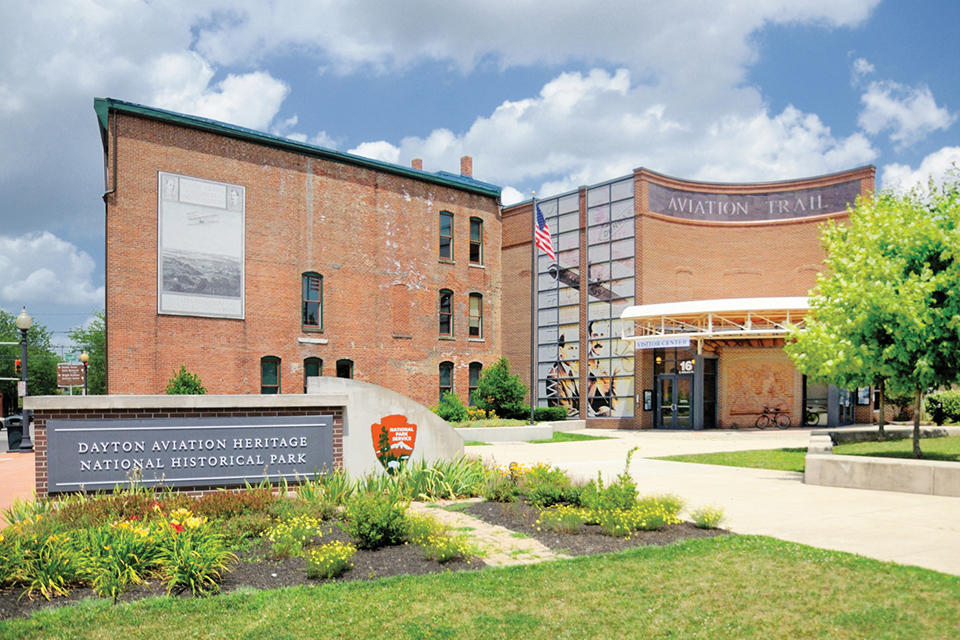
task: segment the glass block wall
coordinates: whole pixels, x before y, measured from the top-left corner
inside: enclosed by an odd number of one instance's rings
[[[632,417],[634,413],[634,360],[631,345],[619,339],[621,326],[619,316],[625,308],[634,304],[635,278],[634,208],[633,177],[587,189],[587,300],[587,326],[580,327],[580,284],[583,272],[579,257],[579,193],[574,193],[540,201],[539,205],[551,232],[557,256],[556,263],[538,250],[538,406],[566,406],[572,417]],[[579,392],[580,348],[588,350],[587,398],[581,399]]]

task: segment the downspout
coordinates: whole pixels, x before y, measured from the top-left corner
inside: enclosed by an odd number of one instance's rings
[[[112,119],[112,135],[108,135],[108,139],[104,145],[104,179],[105,191],[102,197],[106,204],[108,194],[109,195],[116,193],[117,158],[116,150],[117,144],[116,137],[117,133],[116,129],[117,115],[115,112]],[[109,149],[111,142],[113,146],[112,161],[112,172],[108,168],[111,159],[111,155]],[[112,175],[113,186],[110,188],[110,176]]]

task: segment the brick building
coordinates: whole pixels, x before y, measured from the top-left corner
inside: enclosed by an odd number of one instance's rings
[[[503,209],[504,317],[531,318],[531,273],[536,273],[535,331],[527,321],[505,323],[503,347],[515,368],[529,384],[533,353],[538,406],[564,405],[594,428],[704,428],[753,425],[764,404],[781,407],[797,425],[812,411],[820,414],[819,425],[870,420],[869,389],[860,393],[807,383],[782,350],[786,323],[801,323],[824,256],[819,241],[819,225],[829,219],[843,220],[856,197],[874,191],[874,166],[803,180],[756,184],[716,184],[677,180],[640,168],[631,175],[536,202],[552,235],[556,261],[540,251],[532,265],[533,202],[526,202]]]
[[[379,384],[428,405],[436,404],[441,390],[451,389],[465,401],[479,371],[501,355],[501,223],[499,188],[473,179],[471,158],[462,159],[460,174],[424,172],[417,162],[409,169],[224,124],[110,99],[95,100],[103,144],[106,182],[106,311],[108,394],[160,394],[181,365],[199,376],[210,394],[304,393],[307,375],[350,377]]]

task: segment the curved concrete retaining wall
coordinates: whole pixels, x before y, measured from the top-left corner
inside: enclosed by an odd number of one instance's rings
[[[408,423],[417,425],[416,443],[410,458],[418,460],[450,459],[463,454],[464,440],[450,425],[424,406],[405,396],[380,386],[355,380],[332,377],[310,377],[308,381],[307,397],[347,397],[343,420],[343,466],[354,476],[383,469],[377,457],[371,430],[372,426],[382,422],[386,416],[403,415]]]
[[[507,427],[461,428],[454,429],[466,441],[493,443],[508,442],[528,442],[538,440],[550,440],[555,432],[568,432],[586,429],[586,424],[584,420],[570,420],[561,422],[549,423],[541,423],[534,425]]]

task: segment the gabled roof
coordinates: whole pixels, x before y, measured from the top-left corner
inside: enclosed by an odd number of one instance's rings
[[[499,199],[502,187],[476,180],[471,177],[444,172],[431,173],[308,144],[246,128],[196,116],[192,116],[109,98],[95,98],[94,107],[97,114],[106,151],[106,134],[109,112],[114,111],[194,129],[321,159],[352,165],[372,170],[399,175],[430,183],[463,190],[485,196]]]

